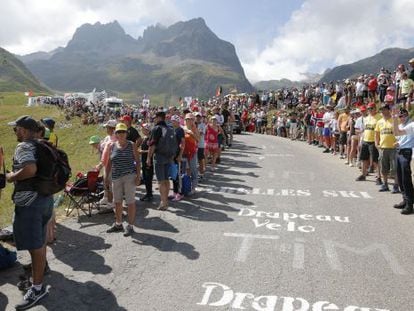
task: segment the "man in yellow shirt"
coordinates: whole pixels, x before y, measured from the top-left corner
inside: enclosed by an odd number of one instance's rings
[[[384,104],[381,106],[381,110],[382,118],[376,123],[375,132],[375,145],[379,151],[379,162],[381,169],[380,169],[383,179],[383,184],[379,190],[381,192],[385,191],[389,191],[388,184],[388,177],[395,178],[395,168],[396,148],[395,150],[396,142],[396,138],[394,134],[390,108],[388,104]],[[393,193],[398,193],[398,185],[394,183],[393,189]]]
[[[368,173],[368,168],[370,163],[370,159],[372,159],[372,164],[375,170],[378,166],[378,158],[379,156],[378,151],[375,145],[375,129],[377,122],[381,117],[377,112],[375,103],[372,102],[367,105],[368,116],[364,118],[363,122],[364,126],[364,131],[362,135],[362,142],[360,154],[360,159],[362,163],[362,174],[355,181],[365,181]],[[376,184],[381,185],[382,183],[379,172],[377,170]]]

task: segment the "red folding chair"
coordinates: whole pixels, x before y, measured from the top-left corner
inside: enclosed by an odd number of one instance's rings
[[[92,209],[97,207],[98,202],[103,196],[103,190],[102,177],[99,177],[99,171],[88,171],[87,174],[79,178],[72,184],[67,185],[64,191],[69,200],[69,204],[66,210],[66,216],[69,216],[76,209],[79,218],[79,211],[81,211],[86,215],[90,217],[92,214]]]

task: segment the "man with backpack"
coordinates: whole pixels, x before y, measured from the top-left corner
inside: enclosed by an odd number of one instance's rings
[[[46,260],[46,231],[48,222],[52,215],[53,205],[53,197],[51,193],[47,195],[39,193],[36,186],[38,171],[38,163],[39,159],[36,150],[36,144],[33,143],[38,129],[38,124],[34,119],[28,116],[23,116],[8,124],[13,126],[19,143],[15,150],[13,161],[13,172],[7,173],[6,176],[7,181],[14,184],[13,200],[15,205],[15,216],[13,226],[14,237],[17,250],[28,250],[30,254],[32,263],[32,285],[25,294],[22,302],[16,306],[16,310],[25,310],[33,306],[48,293],[46,287],[43,283],[43,279]]]
[[[172,163],[178,147],[174,129],[172,127],[168,127],[165,121],[166,116],[164,111],[158,111],[155,115],[155,120],[154,118],[155,125],[151,132],[149,141],[148,143],[149,147],[147,161],[147,165],[151,166],[151,160],[154,154],[154,162],[155,172],[159,185],[161,201],[158,210],[168,210],[168,195],[170,186],[169,179],[169,170],[171,163]]]

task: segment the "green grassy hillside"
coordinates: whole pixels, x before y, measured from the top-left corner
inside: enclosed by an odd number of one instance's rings
[[[10,53],[0,47],[0,92],[15,92],[20,91],[22,92],[31,90],[38,92],[45,92],[47,91],[26,67],[22,62]]]
[[[69,122],[65,121],[63,115],[57,108],[50,106],[30,107],[26,107],[26,97],[21,93],[0,93],[0,145],[3,146],[5,152],[6,168],[10,170],[11,166],[14,149],[17,143],[13,130],[7,123],[14,120],[21,115],[30,115],[37,119],[48,116],[54,118],[57,122],[55,131],[59,138],[59,147],[66,151],[68,154],[74,177],[78,171],[83,172],[91,168],[98,163],[98,156],[91,153],[91,147],[88,145],[89,137],[93,135],[100,135],[102,138],[105,134],[104,129],[95,125],[91,126],[87,126],[81,125],[78,119]],[[13,206],[11,199],[11,194],[13,190],[13,186],[9,184],[3,189],[0,201],[0,228],[12,222]]]

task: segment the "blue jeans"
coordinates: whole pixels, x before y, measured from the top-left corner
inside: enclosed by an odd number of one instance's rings
[[[189,165],[190,171],[191,172],[192,186],[193,190],[196,186],[197,188],[198,180],[198,170],[197,166],[198,166],[197,154],[194,154],[192,158],[191,159],[185,158],[183,158],[183,165],[184,163],[183,171],[187,170],[186,169],[186,165]]]

